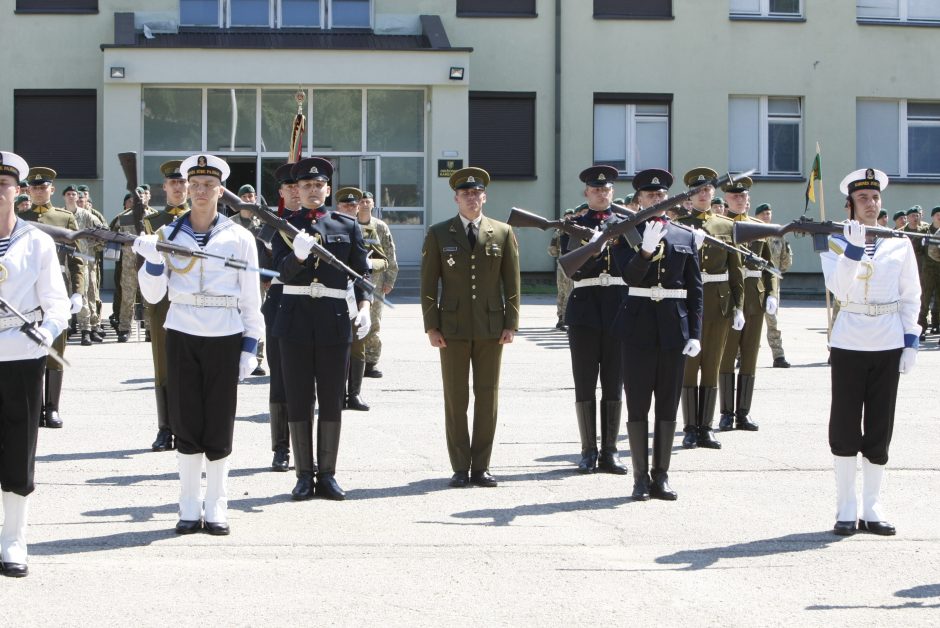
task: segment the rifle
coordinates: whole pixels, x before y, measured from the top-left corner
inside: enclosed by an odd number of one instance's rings
[[[734,246],[701,230],[699,230],[709,244],[716,247],[730,252],[739,254],[744,262],[749,262],[760,270],[767,272],[782,279],[783,274],[780,270],[774,267],[771,262],[757,255],[748,249]],[[696,230],[688,226],[676,221],[669,221],[672,225],[686,231],[694,234]],[[689,212],[679,211],[678,213],[682,215],[688,215]]]
[[[714,182],[705,182],[689,188],[688,190],[634,213],[625,213],[631,210],[621,206],[616,206],[623,211],[616,213],[623,218],[619,221],[606,223],[603,236],[586,245],[562,255],[558,260],[567,276],[571,277],[593,257],[600,254],[607,242],[623,236],[631,247],[638,246],[643,241],[636,227],[649,218],[680,204],[709,184],[716,188],[736,179],[729,173]],[[753,170],[737,175],[737,179],[749,176]],[[719,241],[712,238],[708,241],[714,243]]]
[[[828,235],[835,234],[842,234],[844,229],[844,223],[829,221],[818,221],[803,216],[783,225],[746,222],[736,222],[733,229],[733,238],[736,243],[743,243],[767,237],[781,237],[789,233],[812,234],[815,252],[822,252],[828,250]],[[865,226],[866,234],[882,238],[894,238],[905,237],[915,240],[920,240],[927,244],[935,244],[940,245],[940,236],[923,233],[908,232],[880,227]]]
[[[81,239],[91,239],[104,242],[115,242],[122,245],[132,245],[136,237],[130,234],[117,232],[102,228],[89,228],[77,231],[40,223],[30,223],[35,227],[46,233],[58,242],[71,243]],[[273,270],[263,269],[249,266],[247,261],[232,257],[228,257],[164,241],[158,241],[156,245],[157,250],[167,254],[202,259],[217,259],[222,261],[225,267],[240,270],[255,272],[268,277],[277,277],[279,273]]]
[[[145,216],[145,212],[142,200],[138,191],[137,164],[137,156],[136,152],[124,152],[117,155],[126,180],[126,189],[132,196],[133,200],[132,213],[134,220],[134,227],[137,234],[145,233],[143,220]]]
[[[267,206],[246,203],[229,190],[222,187],[222,201],[237,211],[246,210],[250,211],[262,221],[265,225],[269,225],[283,234],[292,238],[299,234],[300,230],[284,218],[280,217]],[[311,253],[323,262],[343,272],[356,286],[388,306],[393,307],[382,295],[375,293],[377,287],[340,260],[328,250],[318,243],[314,241]]]
[[[47,351],[49,356],[58,362],[64,367],[71,366],[69,362],[56,350],[51,346],[45,344],[42,336],[38,332],[36,323],[28,319],[20,312],[4,299],[0,296],[0,311],[7,312],[23,321],[23,325],[18,329],[23,333],[32,341]]]
[[[85,261],[92,262],[96,261],[95,257],[82,253],[78,250],[76,246],[59,242],[55,242],[57,251],[63,253],[68,256],[76,257]]]
[[[551,229],[557,229],[579,241],[588,241],[596,234],[594,230],[564,219],[550,220],[524,209],[512,207],[507,222],[511,227],[528,228],[535,228],[545,231]]]

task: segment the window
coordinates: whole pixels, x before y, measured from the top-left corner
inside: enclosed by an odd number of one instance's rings
[[[856,130],[856,160],[860,167],[875,167],[891,175],[903,177],[940,177],[940,153],[935,149],[940,143],[940,102],[872,100],[860,99],[857,103]]]
[[[372,28],[372,0],[180,0],[180,25],[195,27],[254,27],[319,28],[326,24],[330,28]]]
[[[536,0],[457,0],[456,13],[458,17],[536,17]]]
[[[769,18],[792,17],[802,17],[802,0],[730,0],[730,14],[734,17],[764,17]]]
[[[796,97],[763,97],[730,97],[728,113],[729,145],[729,167],[731,171],[738,172],[755,169],[757,175],[774,176],[801,175],[802,113],[801,99]]]
[[[857,16],[859,20],[889,21],[904,22],[931,22],[940,21],[940,4],[935,0],[857,0]]]
[[[97,100],[96,90],[14,90],[14,151],[34,166],[47,166],[57,171],[59,177],[90,179],[97,178]]]
[[[594,18],[672,18],[672,0],[594,0]]]
[[[648,101],[615,96],[603,97],[595,96],[594,113],[594,163],[615,166],[622,175],[631,176],[637,172],[649,168],[669,168],[670,119],[670,102],[661,98]]]
[[[15,11],[21,13],[98,13],[98,4],[97,0],[16,0]]]
[[[536,177],[535,164],[535,93],[489,92],[469,92],[469,164],[485,169],[495,178],[532,178]]]

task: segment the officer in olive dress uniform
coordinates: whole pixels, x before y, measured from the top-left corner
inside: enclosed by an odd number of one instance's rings
[[[394,240],[387,223],[373,215],[374,201],[372,192],[364,191],[359,205],[358,222],[366,245],[370,252],[371,275],[373,283],[381,294],[386,295],[393,290],[399,271]],[[381,378],[384,374],[376,368],[381,356],[382,344],[380,336],[383,302],[375,299],[371,309],[371,328],[365,339],[365,359],[366,363],[364,375],[367,378]]]
[[[712,433],[712,428],[718,393],[718,372],[723,350],[731,328],[742,329],[745,321],[743,311],[744,281],[740,255],[710,245],[706,242],[699,252],[704,294],[702,338],[702,349],[699,355],[686,360],[681,402],[685,422],[683,448],[703,447],[718,449],[722,446]],[[687,186],[706,184],[692,199],[691,215],[679,219],[680,223],[703,230],[710,235],[732,243],[733,222],[729,219],[712,213],[709,208],[718,174],[710,168],[700,167],[688,171],[683,179]]]
[[[592,473],[597,468],[614,474],[626,474],[627,468],[621,463],[617,450],[617,440],[622,409],[622,377],[620,345],[613,323],[626,292],[621,269],[612,251],[615,244],[605,248],[601,254],[587,263],[574,274],[572,291],[568,299],[565,320],[567,326],[576,400],[575,407],[581,443],[581,458],[578,465],[579,473]],[[611,208],[617,169],[610,166],[593,166],[582,171],[578,176],[585,185],[584,195],[588,200],[588,211],[571,219],[572,223],[592,229],[602,229],[606,223],[617,220]],[[598,376],[601,384],[600,420],[601,448],[599,458],[597,446],[597,405],[595,400]],[[563,235],[560,242],[563,254],[581,246],[582,242],[572,241],[568,235]]]
[[[701,349],[702,285],[694,235],[671,224],[659,215],[637,226],[644,240],[635,249],[624,241],[613,249],[624,280],[629,286],[616,321],[622,342],[623,385],[626,395],[628,420],[627,424],[634,478],[633,498],[639,500],[657,499],[676,500],[678,495],[667,483],[686,356],[695,357]],[[635,200],[644,208],[664,200],[673,181],[671,173],[658,169],[648,169],[634,175]],[[655,394],[655,411],[652,475],[649,468],[648,441],[649,426],[648,413]]]
[[[775,314],[777,310],[779,290],[776,277],[748,260],[743,266],[744,282],[744,313],[745,323],[742,330],[732,329],[728,334],[719,368],[719,385],[720,409],[719,430],[724,431],[735,429],[747,431],[758,431],[758,424],[749,417],[753,394],[758,356],[765,313]],[[763,222],[748,215],[747,211],[752,180],[747,176],[724,184],[722,188],[729,206],[725,215],[733,221]],[[758,257],[772,263],[770,245],[762,238],[743,245]],[[735,387],[735,359],[740,354],[740,366]]]
[[[358,274],[368,276],[367,254],[355,219],[336,212],[326,212],[322,206],[331,192],[329,183],[333,172],[332,164],[324,158],[312,157],[297,162],[292,169],[293,178],[297,181],[302,204],[301,210],[287,220],[301,231],[290,242],[283,233],[273,239],[273,258],[283,286],[272,334],[280,344],[282,375],[286,392],[297,479],[292,495],[294,500],[305,500],[315,496],[336,500],[345,499],[345,493],[335,480],[347,367],[354,326],[368,330],[371,297],[358,286],[354,287],[354,299],[358,312],[354,321],[350,321],[346,274],[311,254],[314,242],[319,243]],[[313,404],[319,402],[317,433],[317,475],[313,476]]]
[[[440,349],[447,443],[453,474],[449,486],[459,488],[472,484],[484,487],[496,487],[497,481],[488,471],[497,421],[499,378],[503,345],[511,343],[518,328],[521,285],[517,240],[510,226],[482,215],[490,176],[484,169],[469,167],[459,170],[450,177],[449,184],[454,191],[458,215],[429,227],[422,249],[421,300],[425,330],[432,346]],[[474,396],[472,439],[466,422],[469,397],[468,379],[472,368]]]
[[[167,410],[167,388],[168,367],[166,357],[166,331],[164,326],[170,305],[168,295],[164,295],[156,304],[146,303],[146,309],[151,336],[151,348],[154,367],[154,385],[157,411],[158,433],[151,447],[153,451],[168,451],[174,449],[174,440]],[[164,209],[144,218],[145,232],[149,234],[158,232],[161,228],[173,222],[190,210],[187,202],[188,190],[188,180],[180,171],[181,160],[170,160],[163,163],[160,168],[164,179],[163,188],[166,198],[166,205]]]
[[[50,199],[55,190],[53,183],[57,174],[53,169],[42,167],[34,167],[28,172],[29,192],[32,204],[31,208],[18,216],[24,220],[42,223],[77,231],[78,227],[74,214],[64,209],[53,207]],[[62,365],[56,361],[50,361],[46,363],[45,380],[45,393],[40,427],[61,428],[63,423],[58,411],[64,374]],[[76,314],[81,310],[85,288],[83,272],[84,263],[80,258],[59,253],[59,261],[64,277],[66,288],[71,296],[71,313]],[[63,332],[52,345],[62,356],[67,343],[67,332]]]

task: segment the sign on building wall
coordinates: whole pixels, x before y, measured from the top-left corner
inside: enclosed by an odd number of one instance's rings
[[[463,168],[463,160],[453,160],[443,159],[438,161],[438,177],[447,178],[451,177],[454,173]]]

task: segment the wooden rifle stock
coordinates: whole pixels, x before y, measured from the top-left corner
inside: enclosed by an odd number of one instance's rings
[[[526,228],[535,228],[545,231],[551,229],[557,229],[579,241],[588,240],[595,234],[594,230],[564,219],[554,220],[549,220],[532,212],[520,208],[512,207],[507,222],[511,227]]]

